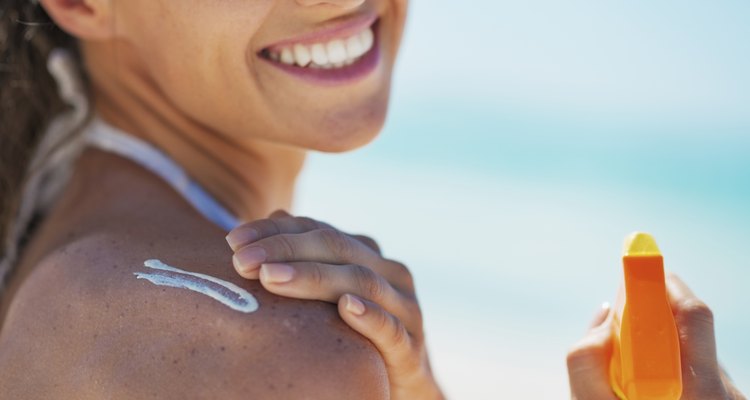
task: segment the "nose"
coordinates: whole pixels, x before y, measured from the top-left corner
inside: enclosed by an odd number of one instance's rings
[[[326,5],[330,5],[340,7],[344,9],[352,9],[360,6],[367,0],[296,0],[299,5],[305,6]]]

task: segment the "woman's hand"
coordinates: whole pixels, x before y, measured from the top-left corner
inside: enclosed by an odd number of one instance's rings
[[[669,275],[666,280],[672,309],[678,329],[680,342],[683,388],[682,400],[747,400],[731,382],[726,373],[721,369],[717,360],[712,311],[675,275]],[[572,398],[576,400],[618,400],[610,386],[608,375],[609,358],[611,353],[612,327],[611,327],[613,311],[604,307],[595,318],[587,334],[568,354],[567,361]]]
[[[344,233],[327,224],[306,217],[294,217],[279,209],[268,218],[248,223],[236,228],[229,233],[227,240],[235,253],[233,263],[239,274],[248,279],[258,279],[268,291],[283,296],[300,299],[320,300],[338,304],[339,314],[349,326],[370,340],[383,356],[388,371],[392,398],[396,400],[443,399],[442,394],[432,374],[425,346],[421,313],[410,272],[403,264],[383,257],[376,242],[365,236]]]

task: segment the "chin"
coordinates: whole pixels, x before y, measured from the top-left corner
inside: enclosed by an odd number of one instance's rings
[[[333,117],[324,123],[322,127],[315,134],[319,139],[314,147],[314,150],[330,153],[341,153],[355,150],[368,144],[374,140],[382,130],[385,122],[387,111],[387,105],[383,105],[379,107],[370,109],[365,113],[360,115],[356,118],[339,118]]]
[[[309,131],[311,126],[306,127],[306,137],[314,138],[313,143],[309,143],[308,149],[329,153],[342,153],[358,149],[372,142],[382,130],[387,116],[388,106],[388,95],[387,91],[374,101],[368,102],[368,106],[360,107],[355,110],[350,110],[343,112],[331,112],[314,126],[313,131]]]

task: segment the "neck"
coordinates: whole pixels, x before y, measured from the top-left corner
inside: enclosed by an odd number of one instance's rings
[[[230,136],[211,129],[177,109],[159,90],[153,82],[149,82],[147,75],[138,71],[134,63],[129,63],[121,57],[113,57],[111,50],[96,48],[99,44],[84,44],[84,52],[86,64],[97,68],[89,68],[92,84],[95,110],[105,121],[122,130],[151,143],[166,153],[185,169],[187,173],[241,220],[248,221],[266,217],[274,210],[280,208],[291,209],[295,182],[303,166],[306,152],[297,148],[253,138],[252,132],[240,143],[229,140]]]

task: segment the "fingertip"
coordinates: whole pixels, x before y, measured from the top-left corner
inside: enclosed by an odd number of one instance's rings
[[[245,226],[241,226],[234,229],[228,233],[225,237],[225,239],[232,250],[235,251],[246,245],[256,241],[260,238],[260,234],[256,229]]]
[[[342,295],[343,306],[345,311],[355,316],[360,316],[364,315],[366,311],[366,307],[363,301],[353,295],[349,294]]]
[[[609,302],[603,302],[597,310],[589,326],[590,330],[596,328],[604,324],[610,314],[611,306]]]
[[[259,272],[259,277],[262,283],[274,284],[281,284],[290,282],[295,277],[296,271],[292,265],[281,263],[265,263],[261,265]]]
[[[259,269],[249,269],[243,268],[237,259],[236,255],[232,255],[232,263],[235,270],[240,276],[246,279],[250,279],[255,280],[259,279]]]

